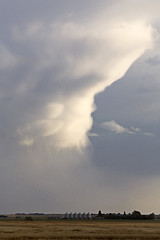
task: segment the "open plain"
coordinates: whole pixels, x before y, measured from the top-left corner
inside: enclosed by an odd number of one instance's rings
[[[37,239],[41,240],[48,239],[66,240],[81,239],[79,240],[95,239],[102,240],[100,239],[111,240],[149,240],[160,239],[160,221],[153,221],[147,222],[143,221],[110,221],[106,220],[102,221],[98,220],[81,221],[57,220],[51,221],[0,221],[0,239],[21,240],[33,240]]]

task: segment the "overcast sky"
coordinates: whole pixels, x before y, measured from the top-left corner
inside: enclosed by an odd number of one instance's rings
[[[0,0],[0,137],[0,213],[29,212],[50,212],[54,213],[75,212],[96,212],[100,209],[104,212],[130,212],[138,210],[144,213],[160,213],[159,203],[160,199],[160,127],[160,21],[159,14],[160,4],[159,0],[32,0]]]

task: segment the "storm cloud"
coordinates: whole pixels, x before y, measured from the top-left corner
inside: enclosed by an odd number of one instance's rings
[[[54,202],[54,211],[75,211],[78,205],[82,210],[93,210],[102,206],[103,210],[107,206],[102,202],[107,196],[106,192],[110,193],[107,205],[118,210],[123,208],[124,198],[120,195],[120,204],[116,207],[117,192],[119,180],[124,173],[122,166],[124,159],[133,154],[132,149],[134,145],[137,159],[145,159],[147,146],[158,143],[158,134],[153,126],[153,119],[158,122],[156,112],[159,107],[158,98],[156,102],[154,86],[159,86],[159,55],[157,51],[159,44],[159,22],[158,9],[160,5],[157,1],[140,1],[111,1],[70,1],[24,1],[17,0],[13,2],[1,0],[1,12],[0,71],[1,75],[0,84],[0,115],[1,169],[2,173],[0,177],[2,184],[1,189],[4,193],[2,201],[2,208],[6,211],[35,210],[50,211]],[[136,186],[134,181],[125,184],[128,175],[131,171],[131,164],[136,163],[135,171],[138,175],[138,163],[132,155],[126,165],[127,173],[126,178],[121,180],[122,192],[126,192],[128,200],[130,186]],[[150,125],[146,123],[148,117],[143,121],[144,115],[155,109],[150,121]],[[114,133],[127,133],[127,137],[120,134],[114,138]],[[142,149],[137,148],[136,141],[142,143]],[[130,146],[124,155],[123,149],[124,145]],[[94,199],[95,193],[103,197]],[[32,207],[33,198],[38,203]],[[7,207],[12,201],[16,206]],[[134,205],[128,202],[128,209]],[[23,201],[18,200],[21,194]],[[145,172],[142,179],[144,184]],[[147,71],[147,80],[144,76]],[[46,205],[41,199],[45,199]],[[112,130],[107,132],[106,128]],[[114,147],[117,141],[118,146]],[[104,159],[107,153],[107,160]],[[158,153],[156,148],[156,158]],[[151,175],[153,176],[154,168]]]

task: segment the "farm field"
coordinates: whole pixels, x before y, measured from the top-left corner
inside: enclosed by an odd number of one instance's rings
[[[83,221],[55,220],[53,221],[0,221],[0,239],[21,240],[33,240],[37,239],[41,240],[46,239],[69,240],[77,239],[84,240],[91,239],[95,239],[102,240],[100,239],[111,240],[149,240],[160,239],[160,222],[156,221],[147,222],[129,221],[105,221],[95,220]]]

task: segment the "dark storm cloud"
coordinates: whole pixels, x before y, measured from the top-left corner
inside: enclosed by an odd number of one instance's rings
[[[94,120],[97,123],[94,127],[94,132],[101,131],[100,137],[92,139],[95,149],[96,147],[94,160],[99,167],[105,169],[113,169],[117,172],[130,176],[132,175],[136,177],[143,178],[146,176],[153,176],[159,174],[159,162],[158,157],[160,153],[159,146],[159,140],[160,136],[159,125],[160,114],[159,110],[160,106],[159,103],[160,99],[159,94],[160,90],[159,73],[158,75],[159,67],[156,68],[141,61],[137,61],[128,71],[124,78],[115,83],[111,86],[103,93],[96,97],[96,104],[103,107],[99,107],[93,115]],[[99,130],[99,124],[106,121],[108,122],[114,120],[122,126],[125,126],[127,130],[132,130],[131,126],[141,131],[136,134],[124,134],[116,134],[113,132]],[[125,133],[124,129],[120,129]]]
[[[29,1],[21,0],[10,1],[1,0],[0,17],[0,26],[1,30],[0,49],[1,53],[0,60],[0,150],[1,154],[0,169],[0,190],[2,194],[0,212],[29,211],[59,212],[70,211],[95,211],[101,208],[107,211],[118,211],[136,207],[143,207],[143,196],[139,195],[140,202],[134,202],[134,194],[143,188],[145,180],[149,190],[153,193],[157,178],[159,165],[158,159],[159,153],[159,89],[159,66],[152,64],[156,58],[153,54],[130,69],[124,78],[115,83],[104,92],[96,97],[97,111],[90,116],[94,109],[94,96],[112,82],[122,77],[127,69],[146,49],[151,47],[155,38],[154,27],[158,25],[157,9],[159,5],[158,1],[141,1],[141,7],[138,1],[116,1],[112,1],[46,0]],[[117,135],[101,128],[101,124],[112,120],[131,131],[136,131],[131,128],[141,129],[142,133],[153,133],[155,137],[139,134]],[[62,147],[86,145],[88,141],[86,132],[92,128],[92,121],[94,121],[92,132],[97,134],[90,134],[92,145],[79,154],[75,149],[57,151],[55,148],[56,144]],[[152,207],[153,198],[147,202],[150,208],[146,206],[142,209],[146,211]],[[136,185],[139,180],[139,189]],[[129,193],[132,186],[132,195]],[[157,202],[155,209],[159,208]],[[107,82],[110,76],[111,80]]]

